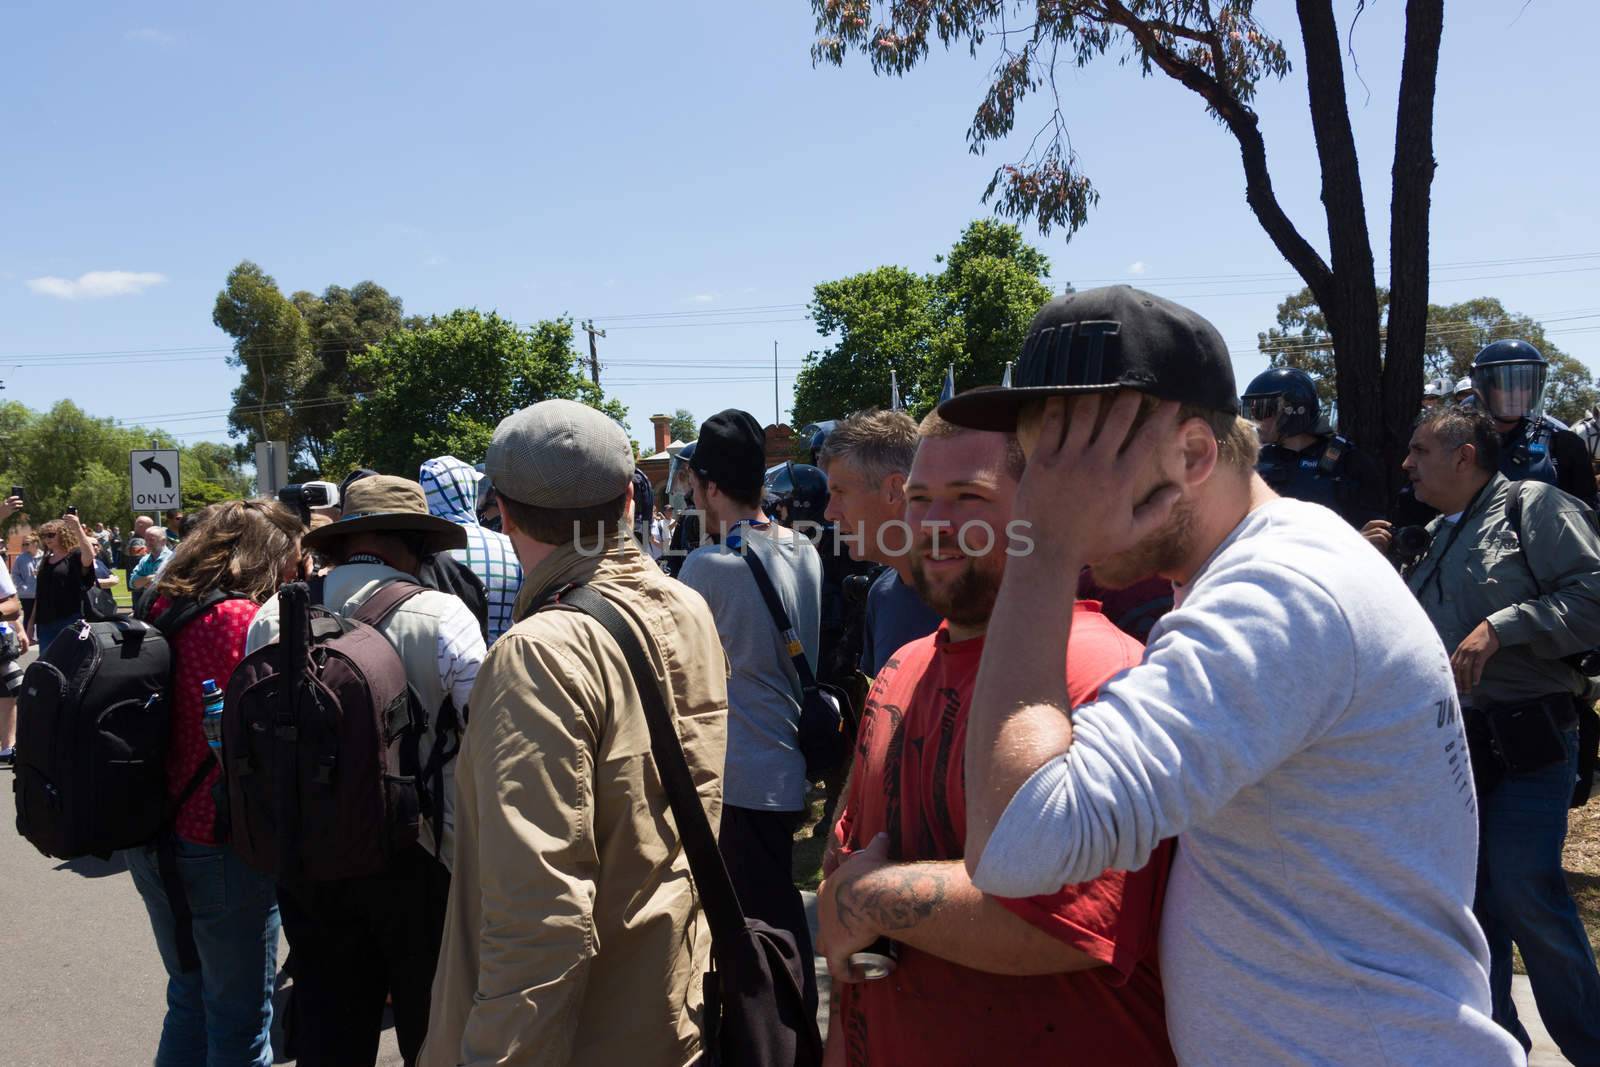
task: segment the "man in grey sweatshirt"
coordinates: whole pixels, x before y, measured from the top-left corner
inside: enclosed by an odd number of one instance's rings
[[[987,430],[1015,426],[1029,461],[1015,507],[1020,545],[1006,569],[974,695],[967,742],[967,863],[980,890],[1022,897],[1142,865],[1161,841],[1179,837],[1160,936],[1170,1035],[1182,1063],[1519,1064],[1524,1053],[1491,1019],[1485,939],[1473,916],[1477,807],[1448,657],[1428,621],[1387,562],[1327,508],[1279,498],[1253,473],[1256,436],[1240,419],[1228,351],[1214,327],[1185,308],[1123,286],[1062,297],[1036,315],[1011,389],[964,394],[940,407],[946,420]],[[1071,714],[1056,660],[1070,644],[1073,581],[1085,562],[1112,588],[1156,573],[1176,582],[1176,606],[1152,631],[1144,659]]]

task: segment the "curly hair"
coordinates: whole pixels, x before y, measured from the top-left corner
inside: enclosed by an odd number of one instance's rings
[[[227,501],[206,509],[203,522],[181,541],[155,585],[159,592],[171,598],[200,598],[216,590],[242,594],[262,604],[278,590],[285,567],[298,552],[304,529],[297,514],[273,500]]]
[[[78,550],[79,544],[77,536],[72,526],[60,519],[55,519],[42,524],[38,531],[41,541],[55,535],[59,535],[60,542],[56,549],[64,556]]]

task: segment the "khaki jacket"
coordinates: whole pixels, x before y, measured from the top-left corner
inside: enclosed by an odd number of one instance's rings
[[[528,574],[514,611],[518,621],[491,649],[478,675],[456,774],[456,859],[422,1065],[440,1067],[461,1064],[576,1064],[680,1067],[699,1057],[703,974],[708,969],[710,936],[652,757],[644,713],[621,652],[597,622],[577,612],[532,610],[568,583],[585,582],[612,601],[642,632],[665,687],[691,771],[714,829],[720,816],[726,721],[726,663],[710,611],[697,593],[667,577],[624,536],[595,558],[562,548]]]

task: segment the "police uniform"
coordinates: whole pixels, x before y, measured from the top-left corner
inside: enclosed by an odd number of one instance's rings
[[[1356,448],[1348,438],[1336,433],[1318,435],[1314,443],[1301,452],[1276,443],[1262,445],[1256,472],[1280,495],[1323,505],[1333,510],[1358,530],[1369,520],[1383,517],[1386,511],[1383,478],[1376,462]]]
[[[1502,436],[1500,471],[1509,481],[1533,480],[1551,484],[1582,500],[1592,508],[1600,508],[1588,449],[1582,438],[1548,415],[1522,418],[1511,432]]]

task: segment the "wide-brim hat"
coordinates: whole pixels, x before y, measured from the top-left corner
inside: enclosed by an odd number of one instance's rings
[[[1238,396],[1227,346],[1213,325],[1190,309],[1149,293],[1123,285],[1081,291],[1051,300],[1035,315],[1009,387],[978,388],[953,397],[939,405],[938,414],[947,421],[971,429],[1014,432],[1021,408],[1028,402],[1044,398],[1131,389],[1156,397],[1220,412],[1238,414]]]
[[[301,541],[304,548],[320,550],[344,537],[361,532],[399,532],[423,534],[424,551],[430,553],[467,547],[467,534],[463,527],[429,513],[424,492],[419,483],[395,476],[373,475],[351,483],[343,500],[341,518],[307,532]]]

